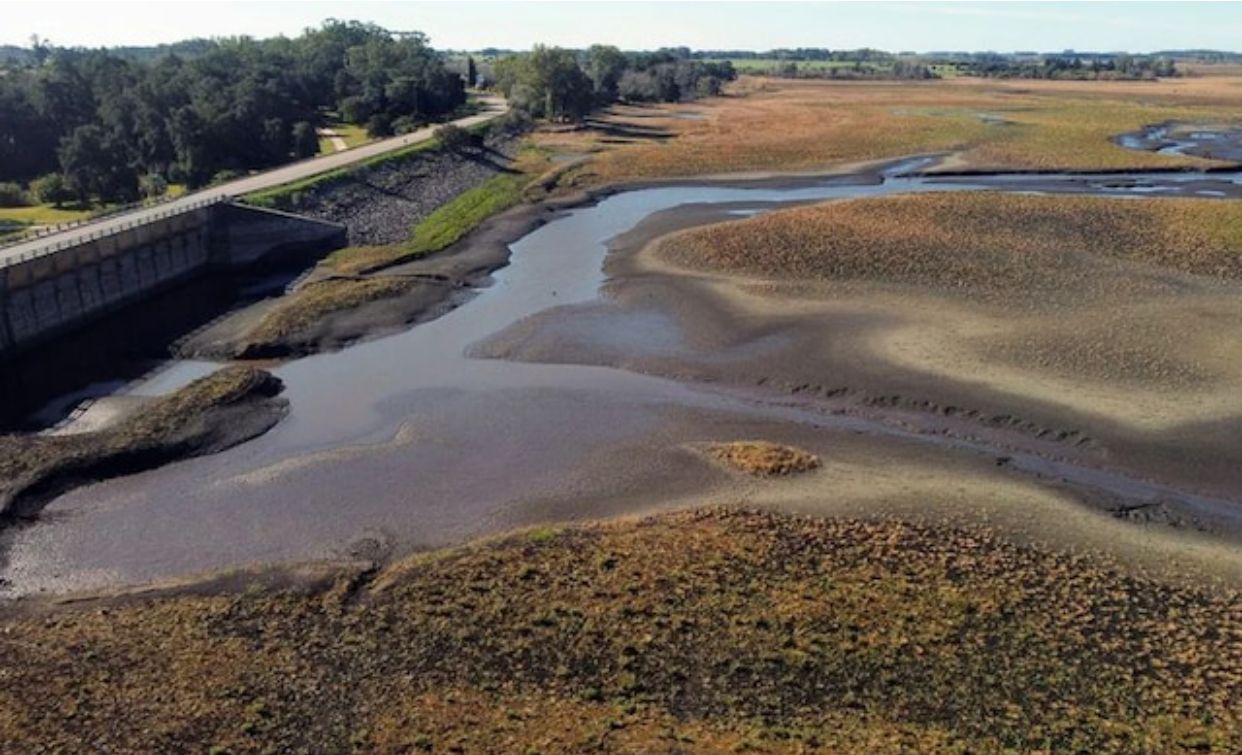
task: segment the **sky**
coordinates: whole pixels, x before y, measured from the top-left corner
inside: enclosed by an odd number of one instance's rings
[[[101,2],[7,1],[0,5],[0,44],[28,45],[32,33],[61,46],[148,45],[195,37],[293,35],[330,17],[374,22],[392,30],[425,32],[436,47],[448,49],[528,48],[536,42],[573,47],[605,42],[630,50],[685,45],[697,49],[769,49],[781,47],[876,48],[892,51],[973,50],[1082,50],[1147,52],[1160,49],[1201,48],[1236,50],[1242,47],[1242,2],[721,2],[237,2]]]

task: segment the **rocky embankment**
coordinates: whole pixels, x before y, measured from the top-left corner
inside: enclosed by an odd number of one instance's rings
[[[441,150],[432,150],[347,173],[340,179],[300,192],[291,200],[290,209],[298,213],[347,225],[349,244],[358,246],[403,243],[409,238],[412,226],[455,197],[505,170],[518,149],[518,139],[508,133],[487,138],[484,150],[474,154],[461,155]]]

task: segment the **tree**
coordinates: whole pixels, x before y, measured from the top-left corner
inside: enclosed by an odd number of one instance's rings
[[[478,73],[476,64],[474,58],[471,56],[467,56],[467,67],[466,82],[468,87],[473,88],[477,85],[478,79]]]
[[[379,113],[369,119],[366,127],[368,135],[373,138],[385,137],[393,135],[391,120],[387,114]]]
[[[371,106],[366,100],[359,96],[348,96],[341,100],[339,108],[341,116],[344,120],[350,123],[359,124],[365,123],[369,119],[373,113]]]
[[[292,143],[294,156],[300,159],[311,157],[317,154],[319,150],[318,136],[313,125],[306,121],[300,121],[294,124],[292,132]]]
[[[617,47],[603,45],[592,45],[587,52],[587,71],[597,97],[603,102],[610,102],[616,99],[618,92],[618,84],[628,65],[628,59]]]
[[[173,46],[159,56],[138,58],[131,52],[56,48],[35,40],[30,59],[45,58],[44,63],[5,70],[0,77],[0,180],[24,183],[62,168],[61,154],[75,166],[63,179],[76,191],[111,201],[138,194],[138,176],[161,175],[164,179],[199,186],[224,171],[245,172],[288,160],[292,154],[307,154],[313,139],[304,133],[296,145],[291,124],[317,122],[324,110],[336,110],[351,123],[368,123],[377,115],[406,123],[431,121],[465,103],[464,77],[447,69],[443,60],[422,34],[395,34],[371,24],[330,20],[296,38],[199,40]],[[88,125],[101,131],[75,133]],[[104,170],[104,155],[115,164]],[[106,195],[113,188],[125,196]]]
[[[264,120],[261,138],[263,150],[268,156],[271,163],[275,164],[286,161],[291,151],[291,135],[290,130],[282,118],[275,117]]]
[[[63,139],[58,153],[66,183],[78,198],[84,201],[96,196],[104,199],[132,201],[138,196],[138,177],[133,168],[125,163],[123,152],[117,143],[110,140],[102,128],[95,125],[85,125],[77,128],[68,136]]]
[[[573,53],[567,50],[537,45],[531,53],[513,56],[498,62],[494,68],[498,87],[513,104],[533,116],[550,120],[579,119],[585,116],[594,104],[594,92],[592,82],[581,70]]]
[[[62,175],[58,173],[51,173],[40,177],[31,182],[30,187],[31,192],[39,202],[59,207],[73,198],[72,192],[68,189]]]

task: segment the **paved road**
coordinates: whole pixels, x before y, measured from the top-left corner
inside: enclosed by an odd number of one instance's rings
[[[351,164],[431,138],[437,126],[431,126],[407,134],[359,146],[349,150],[319,156],[191,193],[175,200],[101,219],[0,249],[0,266],[29,255],[34,255],[96,235],[107,234],[141,222],[217,199],[241,196],[252,192],[277,186]],[[453,121],[458,126],[465,127],[488,121],[506,113],[507,106],[503,97],[483,96],[478,99],[484,108],[480,113]]]

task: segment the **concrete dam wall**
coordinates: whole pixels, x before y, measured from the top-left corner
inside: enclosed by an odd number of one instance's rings
[[[132,304],[180,282],[215,269],[237,269],[294,252],[336,248],[345,244],[345,227],[339,224],[227,202],[220,202],[166,216],[107,235],[89,239],[0,267],[0,358],[8,358],[96,320],[117,309]]]

